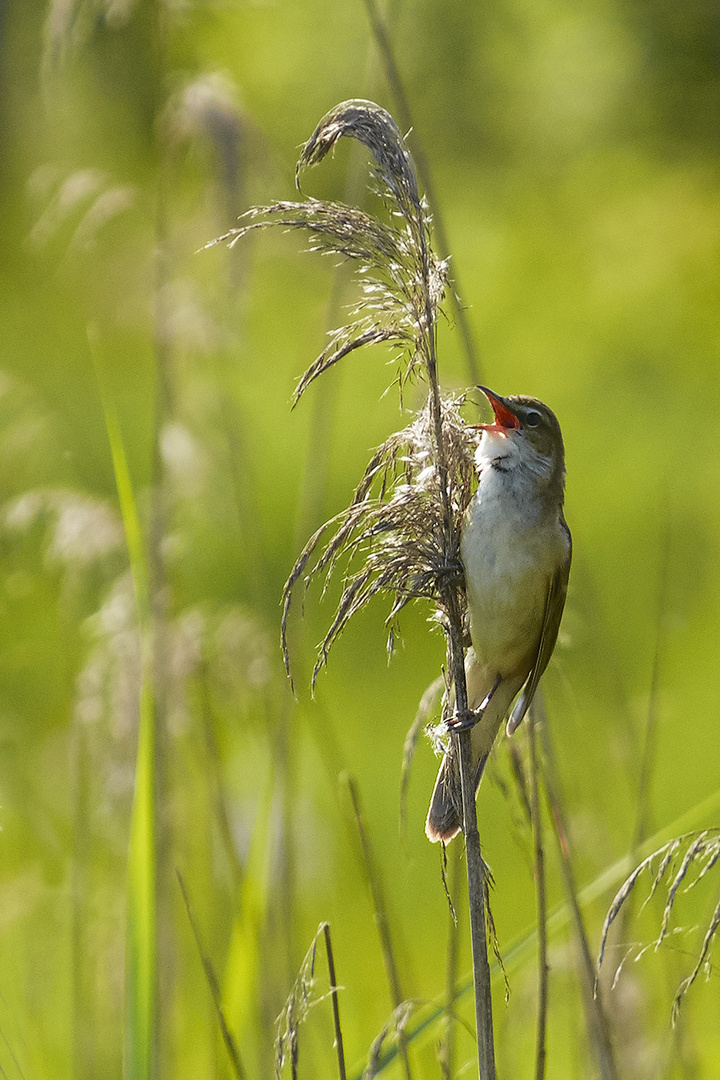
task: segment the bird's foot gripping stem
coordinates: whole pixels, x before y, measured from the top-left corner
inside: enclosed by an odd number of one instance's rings
[[[501,676],[498,674],[491,689],[482,702],[477,710],[473,710],[469,709],[457,710],[454,715],[446,720],[447,730],[453,734],[457,734],[463,731],[472,729],[483,717],[501,681]]]
[[[482,717],[482,711],[477,711],[466,709],[457,712],[446,720],[446,726],[449,732],[453,734],[459,734],[460,732],[472,729],[475,725]]]

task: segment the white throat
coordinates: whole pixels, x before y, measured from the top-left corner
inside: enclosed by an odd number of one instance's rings
[[[547,484],[551,479],[554,469],[554,463],[536,452],[529,442],[520,435],[511,434],[505,435],[490,431],[484,431],[475,456],[475,461],[479,479],[478,495],[482,496],[502,492],[505,498],[515,497],[526,505],[536,502],[544,502],[543,496]]]

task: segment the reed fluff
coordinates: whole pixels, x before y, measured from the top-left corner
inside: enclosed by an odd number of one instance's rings
[[[224,242],[232,247],[251,230],[273,226],[310,233],[310,249],[352,260],[360,277],[361,297],[348,323],[330,333],[330,342],[302,376],[294,392],[294,405],[317,376],[360,347],[383,342],[398,347],[400,385],[427,362],[428,335],[433,330],[445,289],[448,263],[434,257],[429,246],[429,214],[418,193],[413,161],[395,124],[387,112],[371,102],[353,101],[339,105],[325,116],[303,149],[295,171],[299,191],[302,170],[321,161],[343,135],[355,138],[367,147],[374,157],[373,186],[388,210],[388,221],[342,203],[312,199],[297,202],[279,201],[270,205],[251,208],[240,220],[241,224],[210,243],[208,247]]]
[[[444,620],[442,597],[447,577],[459,580],[462,573],[457,546],[458,526],[471,496],[475,439],[460,419],[459,408],[463,398],[443,400],[442,407],[443,426],[451,485],[451,503],[453,522],[453,547],[448,554],[444,544],[443,507],[437,496],[437,478],[432,446],[433,426],[428,404],[405,430],[392,435],[373,456],[348,508],[316,531],[297,560],[283,593],[282,645],[286,664],[289,672],[286,629],[294,584],[303,576],[306,588],[315,576],[323,577],[325,586],[341,564],[343,587],[336,614],[321,644],[312,677],[313,685],[330,649],[352,616],[378,593],[389,593],[393,604],[386,620],[389,652],[393,647],[396,615],[411,599],[427,599],[435,602]],[[317,551],[331,527],[336,528],[319,557]]]
[[[436,258],[430,247],[430,215],[419,194],[413,160],[391,115],[372,102],[349,101],[328,112],[303,148],[295,173],[299,190],[303,170],[320,162],[344,135],[357,139],[373,156],[372,182],[387,211],[387,221],[342,203],[311,199],[251,208],[238,226],[212,242],[233,245],[254,229],[275,226],[309,232],[312,250],[345,258],[356,266],[361,296],[346,324],[332,332],[328,344],[301,377],[294,393],[294,405],[317,377],[361,346],[384,342],[396,348],[400,392],[408,377],[425,377],[431,385],[427,403],[407,428],[388,437],[368,464],[349,507],[313,534],[294,566],[283,592],[282,653],[289,671],[286,631],[293,587],[304,575],[306,587],[315,576],[323,576],[325,584],[342,566],[343,592],[334,618],[321,644],[312,679],[313,686],[331,647],[353,615],[379,593],[390,593],[392,605],[388,618],[389,643],[392,648],[396,615],[411,599],[428,599],[437,603],[442,620],[447,621],[446,587],[453,582],[462,587],[462,570],[458,556],[460,523],[472,493],[476,433],[463,423],[460,413],[463,397],[441,399],[437,387],[433,334],[446,286],[447,262]],[[464,617],[464,589],[458,588],[460,615]],[[438,454],[438,427],[442,438]]]
[[[328,344],[301,377],[294,394],[294,405],[317,377],[363,345],[385,343],[395,348],[400,395],[408,378],[424,378],[430,391],[425,405],[405,430],[391,435],[370,460],[349,507],[319,529],[308,541],[287,581],[283,595],[282,646],[288,673],[287,622],[294,586],[304,577],[306,587],[315,576],[326,582],[335,574],[343,576],[339,606],[320,647],[312,678],[313,686],[332,646],[353,615],[380,593],[390,596],[388,643],[392,647],[397,614],[410,600],[430,600],[446,635],[448,682],[454,684],[454,705],[460,713],[467,708],[463,649],[466,601],[459,545],[461,521],[472,494],[476,432],[461,421],[462,398],[442,398],[439,387],[436,352],[436,325],[446,285],[447,264],[432,253],[428,207],[419,194],[413,159],[391,115],[372,102],[355,100],[336,105],[321,121],[303,149],[295,173],[299,191],[303,170],[322,161],[342,137],[354,138],[368,149],[373,157],[372,179],[386,211],[386,220],[341,203],[311,199],[252,208],[237,227],[211,243],[234,244],[253,229],[277,226],[309,233],[312,249],[349,260],[357,268],[360,297],[346,324],[331,333]],[[463,772],[464,833],[466,842],[480,1075],[491,1080],[495,1076],[489,970],[486,937],[486,881],[477,828],[468,731],[456,738]]]

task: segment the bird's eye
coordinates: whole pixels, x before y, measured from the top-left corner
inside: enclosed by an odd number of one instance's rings
[[[538,426],[541,420],[541,414],[536,410],[531,410],[526,414],[525,421],[526,425],[531,428],[534,428]]]

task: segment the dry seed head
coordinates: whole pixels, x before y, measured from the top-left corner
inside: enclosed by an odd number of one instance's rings
[[[349,322],[332,333],[328,344],[300,380],[293,396],[296,403],[313,380],[346,356],[365,345],[387,343],[399,349],[402,360],[399,376],[400,387],[409,376],[423,372],[429,361],[429,343],[445,290],[447,263],[434,257],[429,244],[429,216],[419,196],[412,158],[391,116],[372,102],[350,101],[338,106],[325,116],[303,149],[295,175],[322,160],[342,136],[354,137],[369,149],[376,162],[374,176],[388,210],[387,222],[363,211],[337,202],[310,199],[300,202],[283,201],[249,210],[240,220],[240,225],[206,246],[224,242],[232,247],[251,230],[273,226],[308,232],[313,250],[351,260],[357,268],[361,295]]]
[[[275,225],[308,232],[313,249],[355,262],[362,293],[349,322],[332,333],[328,344],[301,377],[294,395],[295,403],[316,377],[365,344],[389,343],[400,352],[399,389],[412,374],[424,375],[431,387],[427,405],[407,429],[390,437],[372,458],[349,507],[319,529],[308,541],[286,584],[283,597],[282,646],[288,671],[287,622],[293,588],[300,578],[324,577],[325,583],[342,564],[342,592],[335,616],[321,644],[312,679],[313,685],[331,647],[352,616],[378,593],[389,593],[393,603],[388,617],[390,645],[394,639],[396,614],[412,599],[429,599],[436,604],[442,624],[447,628],[450,608],[462,619],[464,602],[459,554],[460,523],[472,493],[476,439],[459,417],[459,400],[440,401],[434,343],[435,327],[445,288],[447,264],[431,252],[427,207],[419,194],[413,159],[391,115],[370,101],[352,100],[336,106],[320,122],[301,152],[295,179],[308,167],[319,163],[342,137],[352,137],[368,148],[375,162],[374,177],[387,212],[387,221],[342,203],[312,199],[252,208],[235,228],[211,243],[235,244],[251,230]],[[333,533],[319,558],[316,552],[332,528]]]
[[[443,618],[443,582],[446,575],[459,573],[458,552],[449,566],[444,542],[443,509],[434,460],[432,419],[429,401],[410,426],[389,438],[371,458],[349,507],[316,533],[307,544],[285,585],[282,630],[283,653],[289,670],[286,632],[293,587],[303,577],[306,588],[314,578],[321,577],[325,589],[332,574],[342,568],[343,589],[334,618],[319,648],[319,656],[313,674],[313,684],[332,647],[352,616],[378,593],[389,594],[392,604],[387,622],[390,626],[401,609],[413,599],[428,599],[436,604]],[[459,410],[464,398],[444,400],[442,407],[450,502],[456,535],[473,491],[475,432],[463,423]],[[316,557],[318,547],[332,524],[337,527],[320,555]]]

